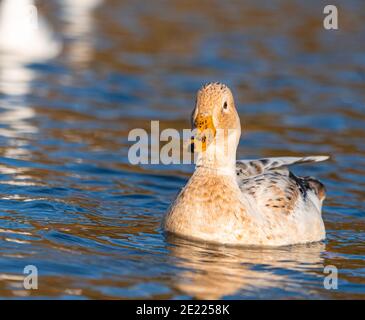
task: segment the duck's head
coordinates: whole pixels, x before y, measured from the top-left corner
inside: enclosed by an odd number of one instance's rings
[[[199,154],[198,158],[207,160],[211,163],[220,159],[228,160],[227,158],[235,160],[236,149],[238,144],[241,132],[240,120],[236,108],[231,90],[225,85],[221,83],[208,83],[201,88],[197,94],[196,105],[192,114],[192,126],[194,130],[194,136],[191,142],[191,150]]]

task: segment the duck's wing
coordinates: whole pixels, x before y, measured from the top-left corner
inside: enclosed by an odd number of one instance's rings
[[[282,157],[264,158],[252,160],[238,160],[236,164],[237,172],[240,174],[236,174],[242,178],[247,178],[255,176],[271,171],[283,170],[287,170],[287,167],[291,165],[315,162],[320,162],[329,159],[329,156],[309,156],[307,157]]]
[[[325,189],[323,184],[319,181],[312,177],[299,177],[290,172],[287,167],[294,164],[317,162],[327,160],[329,156],[311,156],[307,157],[289,157],[267,158],[252,160],[239,160],[236,165],[237,181],[241,190],[246,196],[250,197],[261,211],[269,210],[287,214],[288,215],[294,212],[300,206],[305,211],[307,206],[314,204],[317,208],[321,209],[321,204],[325,196]],[[307,202],[309,197],[311,204]]]

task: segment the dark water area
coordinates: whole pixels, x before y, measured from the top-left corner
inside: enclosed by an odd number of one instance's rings
[[[107,0],[92,9],[66,7],[67,1],[38,1],[40,13],[47,18],[64,45],[62,52],[57,58],[42,62],[33,62],[0,69],[0,298],[11,298],[131,299],[222,298],[244,299],[261,298],[281,299],[309,298],[332,299],[365,297],[365,1],[333,1],[339,8],[339,30],[325,30],[322,26],[324,1],[127,1]],[[207,81],[222,81],[232,88],[241,120],[243,132],[237,158],[328,154],[332,158],[324,163],[294,167],[294,173],[316,176],[327,186],[327,196],[323,210],[328,239],[323,243],[281,248],[243,248],[219,247],[165,236],[160,227],[161,220],[168,207],[193,170],[191,165],[131,165],[128,160],[128,133],[135,128],[150,129],[150,120],[159,120],[161,128],[187,129],[197,89]],[[26,265],[35,265],[39,271],[39,290],[24,290],[23,285],[23,270]],[[338,269],[338,290],[324,289],[324,267],[331,265]]]

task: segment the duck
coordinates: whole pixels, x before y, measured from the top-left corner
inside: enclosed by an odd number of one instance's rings
[[[252,160],[236,160],[236,154],[241,134],[241,124],[232,93],[227,85],[217,82],[205,84],[198,92],[195,106],[191,118],[193,134],[189,143],[195,158],[195,171],[169,208],[163,219],[162,225],[165,232],[193,240],[229,245],[270,246],[283,246],[323,241],[326,234],[321,212],[326,193],[325,186],[318,180],[312,177],[299,177],[287,168],[291,165],[324,161],[330,156],[281,157],[263,158]]]
[[[16,59],[26,63],[29,62],[36,62],[54,58],[62,51],[62,43],[55,35],[53,31],[45,19],[39,14],[33,0],[2,0],[0,3],[0,52],[2,56],[6,56],[8,60]]]

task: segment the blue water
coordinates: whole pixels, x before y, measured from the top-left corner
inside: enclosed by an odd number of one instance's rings
[[[297,298],[365,298],[365,168],[365,25],[365,4],[361,1],[332,2],[339,6],[339,31],[327,31],[322,26],[324,1],[275,1],[275,5],[262,1],[152,1],[104,1],[98,8],[78,11],[72,16],[62,0],[40,3],[40,11],[50,22],[64,44],[63,52],[55,59],[19,65],[14,80],[0,68],[0,133],[0,298],[157,298],[161,299],[192,298],[269,298],[274,299]],[[160,120],[160,128],[187,129],[197,89],[207,81],[220,81],[229,85],[234,93],[243,128],[243,134],[238,153],[239,157],[287,156],[327,154],[332,158],[327,163],[295,167],[295,173],[316,176],[325,184],[328,190],[323,212],[327,235],[325,243],[274,249],[218,247],[165,236],[160,228],[162,216],[180,188],[186,183],[193,168],[187,165],[131,165],[128,160],[128,132],[135,128],[150,129],[150,120]],[[40,273],[38,290],[24,290],[23,285],[23,270],[26,265],[35,265]],[[338,271],[338,289],[324,289],[324,266],[334,265]]]

